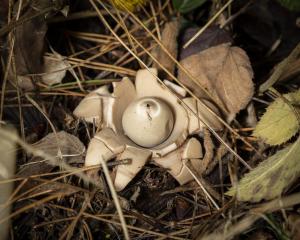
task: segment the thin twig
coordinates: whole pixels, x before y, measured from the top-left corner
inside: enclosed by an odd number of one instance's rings
[[[109,171],[105,161],[104,161],[103,157],[98,158],[100,159],[103,170],[104,173],[113,199],[118,213],[123,231],[125,239],[128,240],[130,239],[128,231],[127,226],[122,210],[118,197],[116,191],[114,187],[113,181],[111,179]]]

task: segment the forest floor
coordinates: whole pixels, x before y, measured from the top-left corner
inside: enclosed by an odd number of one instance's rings
[[[106,0],[41,1],[27,0],[3,0],[0,9],[1,93],[0,106],[0,232],[12,239],[268,239],[300,239],[300,109],[300,7],[297,0],[223,0],[147,0]],[[130,103],[130,89],[117,89],[128,77],[134,86],[142,69],[157,69],[157,74],[149,76],[162,89],[168,89],[166,95],[152,92],[153,96],[163,99],[172,94],[171,110],[176,112],[174,120],[180,130],[185,131],[184,141],[194,138],[202,145],[202,155],[199,169],[191,157],[184,158],[183,142],[176,138],[176,149],[163,160],[171,163],[161,163],[154,156],[152,147],[136,147],[151,152],[152,156],[131,170],[140,153],[124,159],[122,153],[113,150],[109,161],[102,162],[102,144],[91,147],[96,135],[106,127],[111,127],[117,136],[124,132],[114,125],[115,118],[122,119],[124,108],[119,106]],[[193,118],[202,127],[191,131],[175,110],[175,105],[185,109],[190,125]],[[172,167],[185,169],[191,180],[181,184]],[[122,168],[130,179],[118,190],[115,183]],[[203,107],[200,113],[185,106],[186,97]],[[137,94],[151,98],[150,87],[145,83]],[[139,130],[141,126],[135,123],[134,130],[148,139],[147,133]],[[93,151],[94,167],[85,157]],[[92,96],[94,103],[85,103]],[[74,111],[79,104],[81,113]],[[121,137],[116,142],[125,143]],[[155,135],[162,134],[157,129]]]

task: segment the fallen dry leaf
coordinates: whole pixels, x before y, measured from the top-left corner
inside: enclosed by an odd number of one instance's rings
[[[179,81],[181,82],[191,89],[198,98],[209,98],[207,95],[199,86],[200,85],[205,88],[216,101],[218,105],[225,109],[227,113],[227,117],[233,117],[242,109],[246,107],[252,96],[254,91],[254,87],[252,81],[253,73],[249,59],[245,52],[240,48],[236,47],[232,47],[228,42],[205,50],[181,60],[181,64],[190,72],[193,77],[197,79],[197,84],[190,79],[182,70],[179,70],[178,77]]]
[[[38,142],[32,145],[37,149],[41,150],[50,155],[59,158],[59,148],[63,158],[67,163],[83,163],[83,155],[85,151],[85,147],[81,141],[76,137],[64,131],[61,131],[56,134],[52,132]],[[21,169],[18,174],[20,176],[27,177],[33,175],[50,172],[54,167],[54,166],[46,163],[48,162],[38,157],[34,157],[29,160],[28,164]]]
[[[34,89],[34,82],[40,81],[40,76],[30,77],[26,74],[31,74],[38,73],[42,72],[43,66],[44,39],[47,31],[47,25],[45,20],[42,15],[29,20],[31,21],[26,21],[15,29],[15,44],[14,51],[16,71],[18,84],[21,88],[29,91]],[[25,11],[22,17],[26,17],[29,18],[32,14],[36,14],[37,10],[30,7],[27,11]],[[13,71],[14,70],[10,69],[10,77],[14,83],[14,76]]]
[[[61,83],[66,74],[67,69],[71,66],[67,63],[67,62],[63,60],[63,56],[55,52],[54,53],[51,57],[47,56],[44,56],[44,61],[43,66],[41,66],[42,71],[43,73],[40,79],[39,77],[38,80],[45,84],[49,86],[56,84]],[[29,91],[33,90],[34,89],[34,85],[31,78],[32,77],[19,75],[17,77],[19,86],[23,89]]]
[[[31,78],[32,77],[19,75],[17,76],[18,86],[21,88],[25,90],[30,91],[34,90],[34,85]]]
[[[41,81],[49,85],[59,82],[56,77],[54,82],[54,73],[42,76],[37,75],[29,76],[31,74],[35,74],[45,72],[51,72],[58,70],[57,63],[49,62],[49,60],[43,57],[45,50],[45,37],[48,28],[46,18],[58,11],[64,13],[66,8],[64,1],[29,1],[22,9],[19,19],[23,19],[21,24],[16,26],[14,29],[15,42],[14,47],[14,54],[17,78],[19,86],[24,89],[29,91],[34,89],[34,83],[41,82]],[[15,80],[15,75],[12,68],[10,72],[9,78],[13,81]],[[17,11],[20,3],[16,3],[13,10]],[[57,72],[57,77],[59,73],[64,74],[61,72]]]
[[[66,74],[66,71],[68,67],[68,64],[66,63],[61,55],[55,52],[53,56],[56,58],[45,56],[44,57],[44,72],[47,73],[43,75],[42,78],[42,82],[49,86],[54,84],[61,83]]]
[[[19,26],[15,28],[15,45],[14,49],[17,75],[23,75],[37,73],[41,72],[43,63],[44,42],[44,38],[47,31],[47,26],[45,18],[43,15],[30,19],[31,16],[36,14],[40,11],[33,6],[29,6],[25,12],[20,16],[31,20],[29,21],[25,21]]]
[[[177,38],[179,30],[179,24],[178,20],[173,20],[175,21],[168,22],[166,23],[162,32],[162,41],[161,39],[162,44],[175,59],[177,58],[177,49],[178,47],[177,42]],[[166,54],[164,50],[159,47],[158,47],[157,51],[157,55],[156,57],[159,63],[169,71],[173,74],[175,69],[175,62]],[[160,70],[162,68],[156,63],[155,62],[152,66]]]
[[[279,151],[261,163],[254,169],[245,175],[240,181],[237,187],[233,187],[225,194],[232,196],[236,195],[239,201],[245,201],[258,202],[264,199],[269,200],[280,196],[286,188],[298,178],[300,173],[300,137],[296,142],[289,146]]]

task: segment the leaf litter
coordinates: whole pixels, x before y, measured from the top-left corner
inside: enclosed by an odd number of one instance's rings
[[[195,84],[187,75],[180,71],[178,77],[181,82],[185,83],[189,88],[194,90],[195,95],[200,98],[210,98],[198,86],[198,84],[207,90],[218,101],[217,104],[225,108],[228,117],[234,117],[238,112],[246,107],[253,95],[254,89],[252,80],[253,76],[253,73],[250,62],[245,52],[241,49],[237,47],[233,47],[226,43],[215,46],[196,54],[194,54],[180,61],[181,63],[197,80]]]
[[[274,102],[269,106],[264,114],[261,118],[254,130],[253,135],[261,138],[267,143],[271,145],[276,145],[283,144],[297,134],[299,130],[299,110],[298,105],[300,102],[300,89],[295,92],[285,94],[276,98]]]
[[[85,147],[81,141],[75,136],[63,131],[55,133],[50,133],[38,142],[33,145],[36,149],[42,151],[51,156],[53,156],[64,161],[69,164],[76,164],[83,163],[83,158],[85,151]],[[26,177],[33,175],[52,172],[51,171],[56,167],[47,163],[47,159],[43,159],[38,157],[31,157],[26,165],[19,170],[18,174],[19,176]]]
[[[17,154],[15,192],[11,195],[13,236],[18,239],[55,239],[66,236],[76,239],[110,238],[114,239],[135,238],[142,234],[147,239],[167,238],[174,239],[200,239],[216,235],[220,239],[229,239],[235,236],[244,238],[258,230],[279,239],[297,235],[292,227],[286,228],[287,220],[278,210],[285,209],[287,216],[299,217],[299,198],[295,197],[299,191],[299,120],[298,115],[299,93],[297,64],[299,57],[297,53],[279,77],[274,75],[277,66],[282,66],[300,39],[299,29],[295,28],[297,3],[290,1],[253,1],[246,5],[238,1],[231,3],[230,10],[219,11],[226,2],[218,1],[216,5],[208,1],[118,1],[101,3],[91,0],[74,3],[62,1],[44,2],[28,1],[15,4],[13,14],[8,15],[8,2],[1,11],[0,26],[3,78],[2,82],[1,125],[13,124],[22,139],[31,139],[31,129],[39,129],[33,135],[38,141],[32,145],[37,151],[42,151],[60,161],[79,168],[83,166],[86,147],[99,126],[76,120],[73,115],[69,124],[59,113],[70,115],[82,97],[102,85],[127,77],[133,78],[141,66],[137,58],[148,66],[160,68],[159,75],[160,79],[174,79],[160,65],[176,76],[180,82],[192,92],[191,97],[212,101],[221,110],[223,119],[232,128],[218,131],[227,147],[221,143],[207,131],[194,137],[203,143],[204,151],[203,164],[208,168],[197,179],[181,187],[165,170],[148,164],[119,195],[119,200],[113,199],[102,170],[99,170],[101,183],[97,187],[84,181],[74,173],[48,163],[44,157],[30,156],[19,148]],[[32,106],[25,94],[36,101],[48,120],[41,129],[35,117],[30,117]],[[273,207],[272,213],[264,207],[255,218],[248,215],[258,201]],[[103,23],[103,17],[121,39],[136,55],[132,56],[108,30]],[[252,128],[246,127],[249,105],[258,117],[258,124]],[[186,48],[182,48],[218,12],[218,18]],[[252,170],[246,169],[227,148],[229,146],[252,166]],[[269,89],[261,95],[259,90],[267,79],[278,79],[271,84],[276,90]],[[218,209],[208,200],[209,196],[198,183],[203,184],[215,197]],[[127,225],[119,219],[116,208],[119,201]],[[136,20],[137,17],[161,42],[157,42]],[[120,163],[107,163],[113,176],[113,166]],[[180,66],[170,58],[165,49],[179,62]],[[268,219],[259,216],[269,212]],[[287,26],[293,26],[289,32],[284,30]],[[144,49],[132,40],[137,39]],[[284,205],[273,205],[280,200]],[[156,57],[160,64],[153,64]],[[62,17],[70,9],[69,15]],[[49,120],[55,132],[49,126]]]
[[[283,149],[278,151],[272,156],[265,160],[254,169],[244,176],[237,186],[232,188],[227,194],[232,196],[236,194],[238,200],[243,201],[259,202],[263,199],[269,200],[279,196],[284,193],[284,190],[299,177],[300,171],[300,162],[299,164],[300,148],[299,144],[300,142],[300,138],[296,142],[288,146]]]

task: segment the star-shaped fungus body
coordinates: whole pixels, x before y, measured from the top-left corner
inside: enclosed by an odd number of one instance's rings
[[[109,91],[109,85],[103,86],[88,94],[81,102],[74,111],[74,115],[89,122],[96,123],[100,129],[91,141],[88,147],[85,163],[86,166],[99,165],[101,157],[105,162],[115,158],[118,160],[131,159],[131,164],[117,166],[115,170],[114,183],[118,191],[123,190],[145,164],[151,159],[159,166],[167,168],[169,172],[180,184],[184,184],[194,178],[182,162],[189,160],[200,175],[203,170],[200,162],[203,157],[201,144],[196,138],[188,136],[201,132],[204,126],[202,121],[208,122],[213,129],[218,130],[223,127],[212,113],[207,111],[203,103],[210,107],[214,112],[218,113],[217,109],[207,101],[200,102],[190,97],[185,97],[186,93],[184,89],[173,83],[165,80],[163,85],[156,80],[157,70],[152,68],[137,71],[135,85],[126,77],[119,82],[113,83],[113,92]]]

